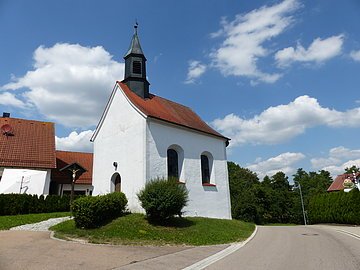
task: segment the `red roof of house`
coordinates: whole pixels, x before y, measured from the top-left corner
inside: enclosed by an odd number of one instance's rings
[[[75,184],[85,184],[92,185],[92,179],[93,157],[93,153],[62,151],[56,150],[56,160],[57,168],[52,170],[51,176],[52,180],[60,184],[72,183],[72,176],[70,172],[65,170],[63,171],[59,171],[64,167],[73,163],[77,163],[87,170],[77,178]]]
[[[353,179],[353,174],[341,174],[343,175],[338,175],[336,178],[327,190],[329,192],[333,191],[337,191],[344,190],[344,185],[343,187],[344,180],[348,178]],[[357,173],[356,175],[357,179],[360,175],[360,173]]]
[[[0,117],[0,167],[12,167],[35,168],[56,168],[55,151],[55,139],[54,124],[50,122],[45,122],[5,117]]]
[[[230,140],[213,129],[208,125],[193,111],[188,107],[163,98],[152,94],[151,93],[149,98],[143,99],[129,89],[127,85],[119,81],[117,82],[130,101],[142,112],[147,116],[150,117],[168,122],[185,127],[202,132],[216,136],[228,140]]]

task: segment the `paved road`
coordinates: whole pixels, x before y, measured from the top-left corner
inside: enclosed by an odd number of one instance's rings
[[[206,268],[211,270],[215,269],[258,270],[306,270],[310,269],[319,270],[360,270],[360,238],[355,235],[352,236],[339,231],[340,230],[356,233],[360,231],[360,228],[354,228],[327,226],[314,226],[274,227],[263,227],[259,226],[257,234],[254,239],[241,249]]]
[[[128,269],[181,269],[220,251],[229,245],[222,245],[207,247],[169,246],[156,247],[146,246],[119,246],[93,245],[50,239],[50,232],[18,231],[0,231],[0,270],[66,270],[64,269],[79,270]]]

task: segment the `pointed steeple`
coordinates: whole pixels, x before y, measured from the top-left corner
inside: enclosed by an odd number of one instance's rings
[[[134,26],[134,34],[131,41],[129,48],[127,52],[124,56],[124,58],[131,54],[137,54],[144,55],[144,54],[141,47],[138,35],[137,33],[138,23],[136,22]]]
[[[134,24],[134,34],[131,41],[130,46],[127,52],[124,57],[125,61],[125,76],[123,82],[134,92],[139,96],[145,99],[149,97],[149,83],[146,78],[146,59],[141,47],[137,31],[138,23]]]

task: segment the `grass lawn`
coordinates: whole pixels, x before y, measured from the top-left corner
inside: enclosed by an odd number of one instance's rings
[[[175,218],[166,226],[150,224],[143,214],[130,214],[119,218],[100,228],[96,229],[77,229],[73,220],[67,221],[54,226],[50,229],[55,231],[55,236],[65,239],[68,238],[77,238],[86,239],[92,243],[103,243],[137,245],[162,245],[166,244],[175,245],[208,245],[234,242],[243,240],[250,236],[254,230],[255,224],[234,220],[227,220],[203,218]]]
[[[4,216],[0,216],[0,230],[6,230],[11,228],[12,227],[18,226],[26,224],[36,223],[45,220],[52,218],[62,217],[71,215],[70,214],[70,212],[57,212],[53,213],[49,213],[31,214],[18,215]]]

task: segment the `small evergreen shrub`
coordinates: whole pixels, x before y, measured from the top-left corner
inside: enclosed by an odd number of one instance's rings
[[[105,195],[92,197],[89,196],[80,198],[76,200],[72,203],[71,210],[74,217],[76,227],[81,228],[94,228],[99,227],[105,223],[124,214],[127,204],[127,200],[125,194],[119,192],[116,192]]]
[[[65,212],[70,210],[70,197],[68,196],[49,195],[45,198],[42,194],[41,196],[26,194],[0,194],[0,215],[12,215],[25,214],[38,213],[61,212]]]
[[[175,180],[160,179],[156,179],[147,183],[143,189],[137,195],[141,203],[141,206],[145,209],[147,217],[153,220],[163,221],[175,215],[181,216],[183,207],[185,207],[187,203],[188,199],[188,192],[185,186],[179,183]]]

